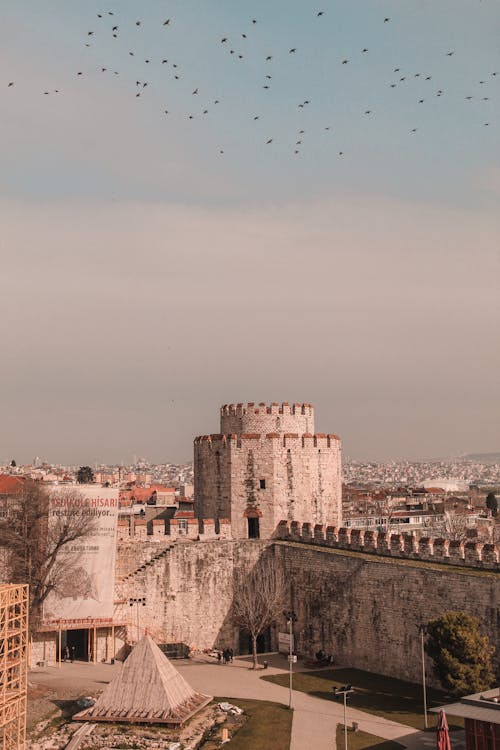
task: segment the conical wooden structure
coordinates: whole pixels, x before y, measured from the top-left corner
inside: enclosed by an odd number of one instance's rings
[[[109,684],[93,706],[75,715],[73,719],[98,722],[162,723],[172,725],[181,725],[195,713],[210,702],[211,697],[195,692],[154,642],[149,635],[145,635],[134,648],[122,666],[120,672]]]

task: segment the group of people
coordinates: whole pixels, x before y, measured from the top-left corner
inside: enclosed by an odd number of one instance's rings
[[[331,655],[327,655],[321,648],[319,651],[315,653],[316,661],[319,662],[326,663],[330,664],[333,663],[333,656]]]
[[[227,648],[222,651],[217,651],[217,658],[219,663],[227,664],[228,663],[233,662],[234,653],[232,648]]]

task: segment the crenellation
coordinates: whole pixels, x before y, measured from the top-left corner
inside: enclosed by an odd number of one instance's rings
[[[400,556],[404,549],[404,542],[402,534],[392,533],[389,537],[389,544],[391,556],[392,555]]]
[[[327,547],[367,553],[396,558],[449,563],[500,570],[500,550],[497,544],[485,544],[472,540],[464,545],[463,541],[425,537],[418,538],[414,535],[363,529],[339,528],[306,522],[288,521],[282,520],[277,526],[275,538],[284,541],[288,540],[310,544],[320,544]]]
[[[326,533],[326,528],[324,524],[315,524],[314,529],[314,542],[318,544],[324,544],[326,539],[325,535]]]
[[[337,542],[338,546],[342,548],[346,548],[350,547],[351,537],[351,529],[349,528],[341,527],[338,532]]]
[[[338,528],[334,526],[328,526],[326,530],[326,543],[332,546],[336,545],[338,541]]]
[[[377,550],[377,539],[378,535],[377,531],[371,530],[365,530],[363,542],[364,542],[364,551],[369,552],[375,553]]]
[[[433,556],[433,539],[429,537],[421,537],[418,542],[418,551],[419,557],[423,559],[427,559]]]
[[[387,532],[383,531],[379,531],[377,537],[377,554],[382,555],[389,555],[391,550],[390,549],[390,536]]]
[[[360,529],[352,529],[350,537],[350,545],[351,549],[361,551],[364,547],[364,530]]]
[[[449,559],[449,540],[442,538],[434,539],[433,552],[434,557],[445,561]]]
[[[309,523],[303,523],[302,525],[302,529],[301,533],[302,535],[302,539],[306,542],[310,541],[314,538],[313,537],[311,529],[311,524]]]
[[[403,553],[407,556],[412,557],[418,553],[418,542],[416,536],[412,534],[403,534]]]
[[[449,560],[455,564],[459,564],[464,563],[465,556],[464,551],[464,542],[460,540],[451,540],[449,544],[448,552],[449,556]]]

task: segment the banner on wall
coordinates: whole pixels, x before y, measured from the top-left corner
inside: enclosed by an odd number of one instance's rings
[[[57,621],[111,618],[113,614],[114,586],[118,511],[119,506],[118,489],[96,487],[92,485],[70,487],[51,488],[48,527],[49,538],[66,520],[73,525],[78,525],[79,520],[92,519],[92,535],[78,538],[64,547],[56,563],[55,590],[51,592],[44,603],[43,612],[44,623]]]

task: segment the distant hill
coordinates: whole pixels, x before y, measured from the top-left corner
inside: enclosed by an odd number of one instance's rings
[[[491,453],[486,453],[468,454],[462,457],[463,460],[474,461],[486,463],[500,463],[500,452],[493,452]]]

